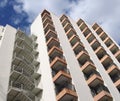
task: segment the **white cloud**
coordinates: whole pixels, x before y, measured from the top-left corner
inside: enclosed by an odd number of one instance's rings
[[[13,7],[15,8],[19,8],[15,10],[17,11],[18,13],[20,9],[24,11],[28,14],[29,17],[28,21],[31,22],[35,19],[36,16],[44,9],[46,9],[56,14],[56,15],[60,15],[64,13],[66,12],[64,11],[69,11],[69,13],[68,13],[70,16],[71,17],[76,20],[76,19],[81,18],[83,19],[90,24],[93,24],[95,22],[100,23],[103,28],[103,29],[111,35],[116,41],[120,43],[120,24],[119,15],[120,17],[120,1],[118,0],[77,0],[77,4],[75,1],[76,0],[72,0],[72,2],[69,0],[20,0],[16,0],[16,2],[23,3],[22,8],[22,9],[18,7]]]
[[[71,11],[70,14],[71,17],[76,19],[81,18],[82,18],[87,22],[90,24],[93,24],[95,22],[99,23],[106,32],[108,32],[109,35],[113,37],[116,41],[120,43],[120,22],[119,18],[120,14],[120,1],[118,0],[98,0],[100,1],[96,0],[81,0],[83,1],[79,1],[77,5],[74,5],[74,3]]]

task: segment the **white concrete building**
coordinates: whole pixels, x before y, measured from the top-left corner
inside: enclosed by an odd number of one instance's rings
[[[35,20],[31,26],[31,33],[35,34],[38,38],[37,43],[39,43],[38,49],[40,53],[41,71],[42,75],[41,80],[43,84],[43,94],[42,98],[46,101],[114,101],[119,101],[120,99],[120,52],[119,47],[110,36],[106,34],[99,25],[95,23],[93,26],[91,26],[87,24],[81,19],[77,22],[76,22],[70,18],[64,15],[60,17],[57,16],[51,13],[46,10],[44,10]]]
[[[38,71],[40,63],[37,59],[39,54],[38,50],[37,52],[37,48],[38,44],[36,42],[37,37],[34,35],[29,36],[31,37],[26,36],[23,32],[12,27],[8,25],[4,26],[6,27],[1,27],[0,30],[0,34],[1,38],[0,43],[1,43],[0,50],[0,101],[39,101],[41,98],[42,93],[42,89],[39,87],[38,89],[38,84],[40,84],[40,81],[41,75]]]

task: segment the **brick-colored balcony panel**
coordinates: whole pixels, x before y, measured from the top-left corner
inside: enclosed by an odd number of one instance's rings
[[[93,64],[89,61],[87,61],[81,68],[84,73],[87,73],[91,71],[91,70],[95,70],[97,68],[93,65],[95,64]]]
[[[99,36],[102,40],[103,41],[108,37],[106,33],[103,31]]]
[[[65,82],[70,82],[71,81],[71,77],[70,74],[69,74],[65,72],[60,70],[53,78],[54,83],[59,84],[63,84]]]
[[[111,60],[109,56],[108,55],[104,55],[100,60],[102,64],[104,61]]]
[[[116,73],[116,72],[120,72],[119,68],[115,65],[114,64],[110,66],[109,66],[107,70],[108,74],[112,75]]]
[[[82,43],[80,42],[78,42],[72,47],[74,51],[79,51],[83,49],[84,49],[84,47]]]
[[[67,23],[70,23],[69,19],[64,19],[62,22],[63,27],[66,26]]]
[[[95,51],[96,54],[101,51],[103,51],[103,47],[101,46],[99,46]]]
[[[59,56],[58,57],[62,56],[63,52],[61,48],[54,46],[49,50],[48,55],[51,57]]]
[[[119,79],[114,83],[117,88],[119,88],[120,86],[120,79]]]
[[[42,17],[42,21],[43,23],[46,18],[47,18],[52,20],[51,16],[49,14],[45,13]]]
[[[102,78],[97,74],[92,74],[87,81],[87,82],[89,86],[93,86],[93,87],[99,84],[102,84],[103,82]]]
[[[87,26],[84,31],[83,29],[83,35],[86,37],[87,36],[91,33],[93,33],[91,31]]]
[[[54,38],[51,37],[47,42],[48,43],[46,43],[48,47],[50,47],[54,46],[58,47],[60,44],[58,39]]]
[[[113,55],[116,57],[120,56],[120,50]]]
[[[98,35],[100,35],[103,31],[101,27],[99,27],[95,30]]]
[[[75,30],[72,28],[70,28],[66,33],[66,34],[69,39],[72,35],[76,34]]]
[[[60,18],[60,20],[62,23],[64,19],[68,19],[68,17],[67,16],[63,14]]]
[[[61,58],[57,57],[51,62],[51,64],[50,65],[52,69],[57,70],[57,71],[62,69],[66,68],[66,64],[67,65],[65,60]]]
[[[78,53],[77,58],[79,60],[85,59],[89,59],[89,56],[87,52],[83,51],[82,51]]]
[[[112,96],[110,95],[111,94],[106,91],[102,90],[101,92],[94,97],[94,101],[113,101]]]
[[[47,41],[52,37],[55,38],[57,38],[57,36],[56,32],[49,29],[45,36]]]
[[[73,28],[71,24],[70,24],[68,21],[64,27],[65,32],[69,31],[70,28]]]
[[[49,14],[51,13],[46,10],[44,10],[41,14],[42,18],[44,15],[45,14],[51,15]]]
[[[50,29],[54,31],[55,31],[54,25],[53,25],[49,23],[48,22],[44,28],[45,35],[49,30]]]
[[[53,23],[51,19],[47,18],[43,21],[43,27],[45,27],[47,23],[48,25],[48,23],[52,25],[53,25]]]
[[[95,30],[100,26],[96,23],[94,23],[92,26],[93,29]]]
[[[72,35],[72,36],[69,40],[69,41],[71,44],[75,44],[75,43],[80,41],[79,37],[76,35]]]
[[[90,45],[92,46],[94,43],[99,42],[95,39],[92,41],[91,41]]]
[[[83,23],[85,22],[81,19],[80,18],[77,22],[78,27],[79,26]]]
[[[57,101],[74,101],[72,100],[77,101],[77,95],[75,91],[65,88],[56,96]]]
[[[79,27],[82,32],[86,27],[87,29],[87,25],[83,22]]]

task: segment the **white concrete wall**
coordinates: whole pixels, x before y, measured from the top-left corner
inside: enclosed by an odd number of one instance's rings
[[[40,67],[38,71],[39,74],[41,70],[42,77],[41,75],[41,80],[43,89],[43,93],[42,98],[44,101],[56,101],[56,97],[55,90],[52,78],[52,74],[51,76],[52,73],[51,68],[49,62],[49,58],[48,56],[46,43],[44,33],[42,22],[41,15],[39,15],[35,20],[31,26],[31,33],[35,34],[38,38],[37,41],[38,45],[39,43],[38,47],[39,55],[38,59],[40,62]],[[40,87],[40,85],[37,86]]]
[[[0,49],[0,101],[6,101],[7,91],[8,90],[9,78],[11,66],[13,51],[14,43],[15,39],[16,29],[15,29],[12,27],[8,25],[5,27],[5,30],[3,39]]]
[[[51,13],[52,17],[55,27],[56,30],[59,38],[62,49],[63,49],[64,55],[65,56],[68,67],[71,67],[69,68],[71,75],[72,79],[74,83],[75,87],[78,97],[78,101],[93,101],[93,98],[90,92],[90,90],[87,84],[83,74],[81,70],[78,62],[72,49],[66,35],[61,23],[58,17],[53,14],[52,15]]]
[[[108,88],[110,92],[113,97],[114,101],[120,101],[120,94],[116,88],[108,74],[105,70],[103,66],[97,57],[97,56],[91,47],[88,42],[85,38],[83,34],[81,32],[75,21],[74,22],[71,18],[70,20],[77,33],[80,38],[82,43],[84,44],[85,48],[89,53],[91,59],[94,63],[97,69],[101,75],[103,79],[105,84]]]

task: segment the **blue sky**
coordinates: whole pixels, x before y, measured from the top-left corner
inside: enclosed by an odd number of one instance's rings
[[[14,27],[19,28],[27,32],[28,33],[31,24],[38,14],[44,9],[46,9],[54,13],[59,16],[63,14],[64,13],[71,17],[72,18],[77,21],[80,17],[81,18],[91,25],[95,22],[96,22],[101,25],[104,30],[112,37],[114,38],[117,43],[120,43],[120,0],[1,0],[0,3],[0,25],[4,25],[9,24],[13,26]]]

